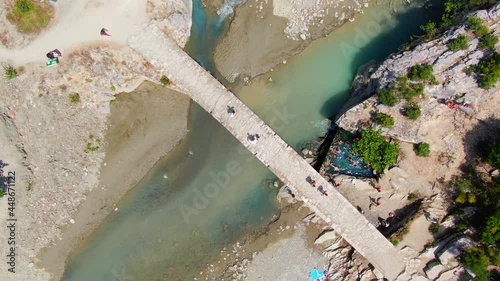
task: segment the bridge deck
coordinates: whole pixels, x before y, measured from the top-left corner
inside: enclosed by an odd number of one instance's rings
[[[301,200],[313,211],[329,224],[349,243],[389,279],[395,279],[404,269],[403,258],[397,249],[371,224],[330,184],[318,173],[251,110],[181,49],[155,25],[150,25],[139,34],[129,39],[129,45],[143,56],[216,119],[230,132],[295,193],[297,199]],[[322,195],[305,180],[310,177],[316,181],[316,186],[323,186],[328,192],[328,198]],[[256,133],[261,136],[256,144],[251,144],[248,140],[248,133],[252,134]],[[232,119],[227,112],[227,106],[233,106],[238,114]]]

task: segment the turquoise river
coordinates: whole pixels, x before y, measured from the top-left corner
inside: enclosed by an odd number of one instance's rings
[[[278,210],[275,201],[276,190],[267,186],[276,177],[207,113],[194,103],[190,113],[190,132],[186,140],[158,163],[118,205],[120,211],[110,215],[69,260],[63,279],[73,281],[191,280],[212,260],[216,259],[222,247],[237,241],[246,234],[266,225]],[[248,86],[238,89],[236,94],[291,145],[297,149],[304,143],[323,135],[328,125],[327,118],[335,115],[346,101],[351,82],[358,67],[372,60],[382,60],[410,40],[411,35],[419,34],[418,26],[439,15],[437,9],[426,9],[416,4],[407,5],[402,1],[370,1],[371,6],[353,22],[346,24],[326,37],[315,41],[301,53]],[[193,0],[193,25],[191,38],[186,49],[199,63],[216,73],[211,56],[218,40],[227,30],[228,20],[219,18],[218,14],[202,9],[201,0]],[[199,195],[201,189],[210,182],[222,186],[222,192],[212,198]],[[241,172],[236,176],[227,176],[227,169],[237,167]],[[274,82],[267,83],[269,76]]]

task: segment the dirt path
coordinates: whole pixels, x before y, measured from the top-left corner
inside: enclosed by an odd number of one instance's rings
[[[66,50],[80,46],[84,43],[88,43],[98,41],[109,42],[124,45],[128,37],[138,32],[144,23],[148,22],[146,10],[146,4],[147,0],[73,0],[61,0],[54,4],[56,9],[56,17],[50,27],[25,48],[12,50],[0,46],[0,59],[5,60],[9,63],[16,66],[32,62],[42,62],[46,59],[45,54],[49,51],[57,48],[64,54]],[[102,37],[98,34],[103,27],[107,28],[112,37]]]

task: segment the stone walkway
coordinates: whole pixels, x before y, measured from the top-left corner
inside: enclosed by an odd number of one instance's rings
[[[129,39],[129,45],[143,56],[181,89],[215,118],[293,191],[297,199],[302,200],[308,207],[329,224],[387,278],[393,281],[404,269],[403,258],[396,248],[371,224],[330,184],[318,173],[251,110],[181,49],[155,25],[151,24],[139,34]],[[307,182],[307,178],[315,179],[317,187],[321,186],[328,192],[329,196],[324,196]],[[248,139],[248,134],[259,134],[260,138],[254,145]],[[230,117],[227,111],[227,106],[233,106],[237,113],[235,117]]]

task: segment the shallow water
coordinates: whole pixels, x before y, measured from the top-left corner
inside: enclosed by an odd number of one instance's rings
[[[402,44],[409,41],[411,34],[420,34],[419,26],[433,18],[439,17],[440,13],[438,9],[428,9],[418,8],[417,2],[412,0],[412,6],[402,5],[403,1],[372,1],[370,5],[380,3],[365,10],[364,15],[358,15],[354,22],[345,24],[325,38],[316,41],[297,56],[280,65],[261,79],[245,87],[239,91],[238,96],[291,145],[297,148],[303,143],[315,137],[323,136],[329,125],[327,118],[332,117],[338,112],[347,99],[351,83],[358,68],[372,60],[380,61],[393,52],[397,51]],[[396,13],[388,11],[396,9]],[[272,79],[271,83],[268,78]]]
[[[95,233],[82,244],[81,250],[72,257],[65,273],[65,280],[122,280],[192,280],[209,261],[217,256],[221,248],[229,243],[233,243],[241,236],[265,224],[276,210],[274,199],[275,191],[267,187],[267,180],[274,177],[265,167],[246,151],[244,147],[211,117],[197,105],[193,105],[190,115],[191,131],[187,139],[168,156],[158,163],[150,173],[118,205],[119,211],[108,217]],[[267,83],[267,78],[241,89],[237,94],[294,147],[307,140],[313,139],[322,134],[328,125],[324,118],[334,115],[346,100],[346,95],[356,69],[362,64],[372,59],[381,59],[397,49],[421,23],[425,22],[432,14],[426,11],[409,9],[386,17],[370,17],[369,12],[387,9],[387,0],[378,6],[371,8],[354,22],[346,25],[326,38],[315,42],[302,53],[271,73],[272,83]],[[225,26],[214,13],[206,13],[201,9],[200,0],[195,0],[192,37],[187,48],[189,53],[208,69],[213,70],[211,56],[216,39],[224,32]],[[366,42],[355,39],[364,31],[375,29],[368,24],[381,27],[378,33],[371,32]]]

